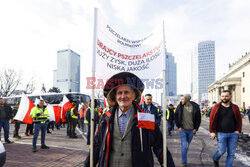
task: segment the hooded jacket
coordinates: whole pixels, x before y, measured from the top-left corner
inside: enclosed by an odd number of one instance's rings
[[[201,121],[201,115],[199,105],[197,103],[190,101],[190,102],[193,107],[192,116],[193,120],[194,130],[195,128],[197,132],[198,131]],[[175,122],[177,127],[179,128],[183,128],[182,116],[184,111],[184,104],[183,106],[181,102],[177,107],[176,109],[175,116]],[[189,101],[188,99],[187,101]]]
[[[135,109],[135,116],[131,130],[131,149],[132,163],[133,167],[154,167],[154,162],[153,158],[152,149],[161,165],[163,162],[163,140],[162,135],[159,128],[157,124],[155,126],[155,130],[142,129],[142,133],[143,145],[143,152],[141,152],[140,143],[140,134],[138,126],[137,114],[139,111],[139,106],[136,104],[132,104]],[[109,167],[110,153],[113,133],[114,123],[114,116],[118,106],[117,104],[104,114],[101,118],[100,125],[96,133],[94,140],[94,166],[103,167]],[[170,152],[168,150],[167,154],[168,162],[168,167],[173,167],[175,166]],[[85,167],[90,167],[90,157],[89,155],[85,161]]]

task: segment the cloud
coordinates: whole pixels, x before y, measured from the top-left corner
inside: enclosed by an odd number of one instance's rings
[[[130,0],[125,0],[127,1],[121,0],[110,0],[111,5],[114,11],[114,15],[120,19],[125,23],[128,25],[135,25],[138,18],[137,16],[139,11],[141,10],[142,4],[145,2],[142,0],[136,0],[138,1]]]

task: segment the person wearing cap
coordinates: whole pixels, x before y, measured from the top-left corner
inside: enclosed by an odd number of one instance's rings
[[[168,135],[171,136],[171,131],[173,130],[174,126],[174,108],[173,104],[170,104],[167,110],[167,114],[166,118],[168,122]]]
[[[200,108],[198,104],[194,102],[190,101],[191,100],[191,96],[188,94],[181,96],[181,101],[179,105],[177,107],[175,114],[175,122],[179,132],[181,141],[181,146],[182,166],[185,167],[187,166],[187,157],[188,149],[194,135],[195,135],[199,128],[201,121],[201,117]]]
[[[163,137],[157,124],[153,124],[154,130],[138,127],[138,114],[143,112],[139,105],[141,94],[144,89],[144,83],[135,75],[128,72],[121,72],[111,77],[106,83],[104,87],[104,96],[109,100],[113,101],[115,104],[109,111],[105,112],[101,118],[98,129],[94,138],[94,166],[105,167],[154,167],[154,160],[152,150],[152,148],[161,166],[163,162]],[[168,150],[167,155],[167,161],[168,167],[173,167],[175,166],[170,152]],[[90,167],[90,157],[89,155],[85,161],[85,167]]]

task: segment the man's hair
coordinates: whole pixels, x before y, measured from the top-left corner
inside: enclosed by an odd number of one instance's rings
[[[152,97],[152,95],[150,94],[146,94],[145,97],[148,96]]]
[[[230,93],[228,94],[232,95],[231,91],[227,90],[223,90],[221,93],[221,94],[224,93]]]

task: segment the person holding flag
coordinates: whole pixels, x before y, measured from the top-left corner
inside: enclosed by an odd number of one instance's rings
[[[163,162],[163,138],[158,125],[155,122],[154,115],[148,113],[144,113],[138,104],[142,93],[144,89],[144,85],[140,78],[133,74],[128,72],[121,72],[111,77],[106,83],[104,87],[104,96],[109,100],[115,103],[115,104],[109,111],[105,112],[101,118],[98,129],[94,138],[94,166],[105,167],[153,167],[154,164],[152,148],[161,166]],[[174,167],[175,165],[173,161],[171,153],[167,150],[167,163],[168,167]],[[90,167],[90,156],[88,156],[85,162],[85,167]]]
[[[36,148],[37,139],[39,134],[40,128],[41,130],[41,149],[49,149],[49,147],[45,145],[45,137],[47,129],[47,123],[49,120],[49,113],[45,105],[44,104],[44,100],[40,100],[38,105],[31,110],[31,112],[30,117],[33,118],[35,133],[33,139],[33,152],[35,152],[37,151]]]

